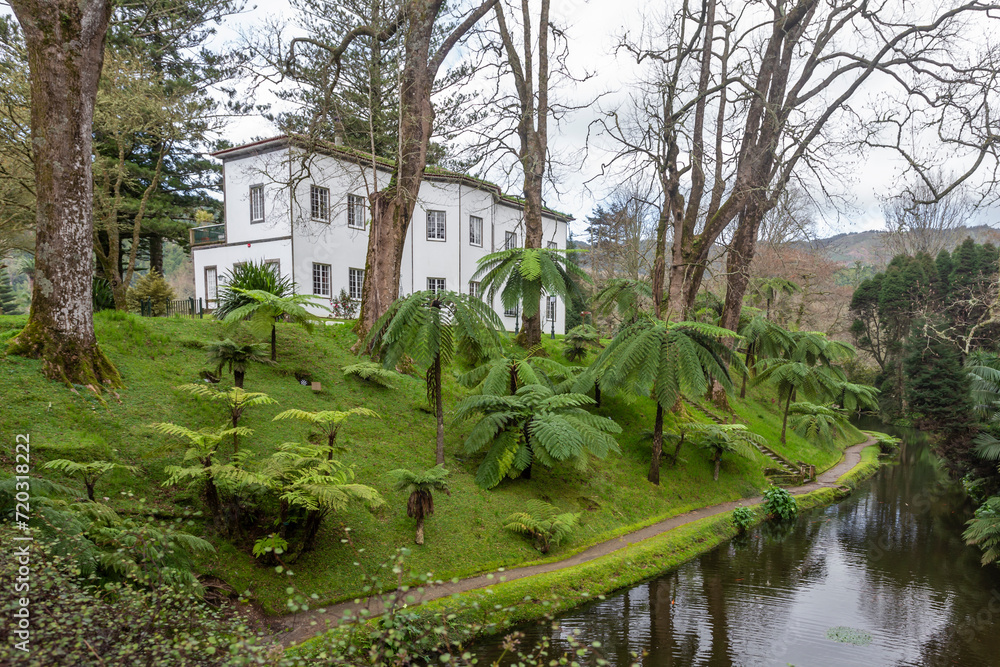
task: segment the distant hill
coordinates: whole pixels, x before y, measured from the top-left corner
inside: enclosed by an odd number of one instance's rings
[[[832,261],[850,265],[860,261],[864,265],[883,266],[891,259],[884,243],[884,232],[878,231],[860,232],[839,234],[799,245],[824,252],[825,256]],[[1000,246],[1000,230],[986,225],[967,227],[957,230],[955,245],[960,244],[966,237],[970,237],[978,243],[992,243]]]

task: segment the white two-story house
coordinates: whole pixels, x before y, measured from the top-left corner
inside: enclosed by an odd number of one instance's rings
[[[275,264],[279,271],[296,283],[298,293],[312,294],[331,303],[344,288],[354,301],[361,298],[370,223],[369,195],[390,182],[392,163],[328,143],[307,153],[295,138],[277,137],[217,152],[213,155],[223,162],[224,223],[190,230],[197,297],[213,308],[220,284],[235,264],[261,260]],[[524,245],[523,207],[519,199],[503,193],[498,186],[467,175],[430,167],[424,177],[407,237],[401,267],[401,295],[428,289],[444,289],[487,298],[472,279],[479,259],[495,251]],[[543,217],[544,244],[551,248],[566,249],[568,216],[547,209]],[[555,297],[547,297],[542,313],[544,331],[565,332],[565,305]],[[519,312],[505,311],[496,296],[493,306],[509,331],[519,325]]]

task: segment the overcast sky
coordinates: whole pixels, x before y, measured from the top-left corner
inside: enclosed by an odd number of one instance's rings
[[[558,94],[571,97],[574,102],[602,97],[602,102],[606,107],[621,98],[629,83],[639,74],[628,56],[616,57],[613,51],[618,37],[627,29],[636,30],[642,12],[660,4],[644,0],[553,0],[553,22],[568,27],[571,66],[576,73],[585,70],[594,75],[586,83]],[[596,116],[596,109],[584,109],[575,113],[570,121],[550,131],[550,145],[555,153],[569,157],[573,164],[559,174],[558,192],[549,192],[546,201],[550,207],[574,215],[577,221],[571,226],[575,234],[584,234],[584,220],[615,185],[612,179],[600,177],[602,160],[608,157],[600,148],[601,140],[592,141],[585,158],[576,157],[587,144],[588,128]],[[849,179],[832,185],[835,192],[846,196],[849,204],[838,207],[825,206],[817,214],[819,236],[881,228],[884,224],[877,197],[896,192],[899,166],[889,154],[844,155],[851,165]],[[261,2],[256,9],[234,18],[219,37],[225,39],[235,39],[234,29],[258,26],[264,16],[292,15],[286,1]],[[235,144],[275,133],[275,127],[260,117],[233,119],[227,130],[226,138]],[[992,223],[1000,218],[991,211],[983,211],[974,222]]]

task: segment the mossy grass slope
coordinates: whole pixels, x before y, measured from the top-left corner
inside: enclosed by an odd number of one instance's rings
[[[446,579],[539,560],[531,543],[503,531],[503,520],[534,497],[583,515],[580,529],[548,558],[557,560],[585,547],[694,508],[757,495],[767,484],[762,472],[768,460],[726,457],[718,483],[713,481],[709,453],[686,444],[675,467],[664,462],[660,487],[646,482],[655,405],[650,401],[606,397],[598,413],[614,418],[624,430],[619,439],[622,455],[591,461],[589,469],[535,467],[531,480],[505,480],[495,490],[483,491],[473,484],[479,459],[462,455],[462,445],[471,423],[453,423],[446,412],[446,462],[452,496],[440,498],[426,526],[426,545],[414,549],[407,566]],[[82,388],[75,392],[42,376],[41,362],[11,355],[0,357],[0,429],[4,433],[31,433],[33,474],[50,476],[85,491],[78,482],[41,468],[43,462],[63,456],[46,449],[86,441],[107,448],[103,458],[139,468],[140,475],[108,475],[97,484],[97,498],[108,497],[116,511],[173,515],[201,503],[191,490],[163,487],[164,467],[181,463],[182,445],[148,427],[155,422],[172,422],[194,428],[221,426],[225,418],[218,408],[176,390],[177,385],[201,381],[200,373],[208,368],[202,343],[223,338],[227,333],[219,322],[175,317],[148,319],[107,310],[94,316],[99,343],[121,374],[124,387],[103,404]],[[310,411],[367,407],[382,415],[380,419],[353,418],[341,429],[338,442],[347,447],[340,459],[355,468],[358,482],[376,487],[388,503],[374,513],[360,507],[327,518],[315,548],[292,565],[295,587],[325,603],[358,596],[364,577],[413,541],[414,521],[406,516],[406,493],[395,491],[386,473],[395,468],[423,469],[434,465],[435,423],[427,404],[423,377],[402,376],[391,390],[343,376],[341,368],[358,360],[349,351],[356,338],[347,325],[318,326],[312,335],[292,325],[279,325],[279,363],[273,367],[250,366],[244,388],[268,393],[278,403],[248,410],[240,424],[256,431],[239,445],[267,456],[282,442],[306,438],[309,426],[271,419],[289,407]],[[246,544],[231,544],[203,529],[218,551],[199,566],[260,600],[268,611],[279,612],[284,607],[289,577],[255,563]],[[779,450],[780,414],[763,387],[752,400],[731,400],[737,415],[786,457],[813,463],[820,469],[834,465],[845,443],[823,449],[789,432],[788,445]],[[467,392],[454,380],[458,369],[448,369],[442,393],[448,410]],[[26,317],[0,317],[0,340],[25,324]],[[561,341],[544,338],[543,347],[553,359],[561,359]],[[302,377],[321,384],[319,392],[299,383]],[[668,413],[664,430],[670,431],[676,417]],[[223,377],[221,387],[232,386],[232,377]],[[691,407],[692,418],[708,419]]]

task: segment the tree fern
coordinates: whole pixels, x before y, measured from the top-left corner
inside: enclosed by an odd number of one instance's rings
[[[731,392],[730,365],[740,372],[746,371],[742,361],[721,341],[726,338],[740,338],[734,332],[709,324],[694,322],[673,322],[644,318],[619,332],[589,369],[581,375],[574,387],[577,392],[586,391],[597,382],[601,390],[620,391],[653,398],[657,404],[651,460],[648,478],[651,483],[658,484],[663,442],[663,416],[665,411],[672,409],[684,394],[700,395],[706,391],[712,378]]]
[[[595,327],[585,324],[581,324],[567,332],[564,338],[563,356],[569,361],[575,363],[585,359],[589,351],[602,349],[603,347],[600,342],[600,333]]]
[[[411,357],[416,364],[426,367],[425,377],[429,403],[434,406],[437,423],[436,461],[438,465],[444,464],[444,422],[441,383],[442,367],[447,365],[458,351],[470,359],[484,359],[493,355],[501,346],[498,331],[502,326],[500,320],[490,306],[476,297],[445,291],[423,291],[395,301],[373,327],[366,340],[366,347],[381,356],[384,368],[393,369],[406,357]]]
[[[318,435],[326,440],[326,455],[328,459],[332,459],[334,451],[338,449],[336,441],[339,430],[345,421],[350,417],[357,416],[380,418],[376,412],[367,408],[358,407],[345,411],[324,411],[310,412],[297,409],[290,409],[282,412],[274,417],[273,421],[289,419],[295,419],[311,425],[316,429]]]
[[[532,463],[537,461],[548,467],[564,461],[574,462],[579,468],[585,466],[588,454],[603,458],[609,453],[620,453],[618,445],[612,436],[622,430],[610,419],[590,414],[582,408],[593,404],[593,398],[578,394],[555,394],[552,389],[540,384],[522,386],[513,396],[472,395],[460,402],[456,409],[456,420],[481,416],[465,441],[465,452],[470,455],[486,449],[486,455],[477,472],[476,483],[482,488],[493,488],[506,476],[530,478]]]
[[[534,499],[526,501],[525,511],[509,515],[505,521],[504,528],[513,532],[526,535],[533,538],[537,549],[544,554],[548,553],[552,546],[558,546],[574,532],[578,525],[581,514],[569,512],[561,513],[558,508],[546,502]]]
[[[695,444],[709,450],[712,454],[712,461],[714,465],[714,480],[718,480],[723,455],[729,453],[745,458],[751,459],[757,456],[759,452],[758,447],[766,443],[763,437],[751,431],[743,424],[700,424],[688,423],[689,439]]]
[[[816,440],[829,444],[839,435],[843,434],[848,423],[848,418],[844,411],[832,407],[805,402],[792,403],[788,414],[793,415],[792,422],[793,429],[807,439]]]
[[[356,377],[365,382],[389,389],[395,388],[391,382],[401,376],[400,374],[392,370],[385,369],[377,362],[360,362],[342,367],[342,371],[345,376],[351,376]]]
[[[311,331],[312,323],[319,318],[308,311],[306,307],[324,309],[324,304],[311,295],[295,294],[282,296],[263,290],[234,288],[233,291],[247,298],[247,303],[232,309],[224,317],[225,322],[234,323],[248,318],[251,331],[256,335],[263,337],[270,333],[271,361],[276,361],[276,322],[281,318],[300,325],[308,331]]]
[[[967,544],[977,546],[983,551],[981,561],[983,565],[995,562],[1000,556],[1000,497],[994,496],[987,499],[976,511],[974,517],[967,522],[967,527],[963,535]]]
[[[234,373],[234,385],[239,388],[243,387],[245,373],[250,363],[274,364],[274,362],[260,354],[266,346],[262,344],[239,344],[228,338],[220,341],[213,341],[203,344],[204,349],[209,353],[208,362],[216,367],[216,374],[220,376],[223,367],[228,366],[229,371]]]
[[[634,323],[642,314],[651,314],[653,307],[653,297],[651,284],[646,281],[621,278],[616,278],[606,282],[604,287],[591,298],[591,308],[597,315],[607,317],[614,314],[626,325]]]
[[[443,466],[439,465],[428,470],[418,473],[405,469],[398,469],[390,471],[388,475],[394,482],[394,488],[398,491],[404,491],[409,494],[407,504],[407,515],[417,520],[415,543],[421,546],[424,542],[424,518],[433,515],[434,509],[433,495],[435,491],[451,495],[446,479],[449,473]]]
[[[577,281],[590,281],[590,277],[568,258],[565,250],[534,248],[513,248],[490,254],[478,260],[478,268],[471,280],[480,282],[481,287],[489,296],[488,301],[492,302],[497,292],[505,308],[511,310],[521,307],[526,331],[531,333],[525,341],[526,348],[540,344],[540,304],[543,294],[560,296],[568,302],[576,298],[583,299]]]
[[[244,434],[238,429],[239,421],[246,409],[262,405],[275,404],[276,401],[263,392],[247,392],[238,386],[228,390],[219,390],[205,384],[185,384],[176,387],[176,389],[197,397],[222,404],[226,409],[228,419],[231,425],[234,445],[234,452],[238,451],[238,437]]]
[[[94,491],[96,483],[103,475],[116,470],[123,470],[137,474],[139,469],[135,466],[124,465],[106,461],[93,461],[85,463],[81,463],[67,459],[56,459],[46,463],[43,467],[49,469],[60,470],[71,476],[80,478],[84,483],[89,500],[93,502],[95,500]]]

